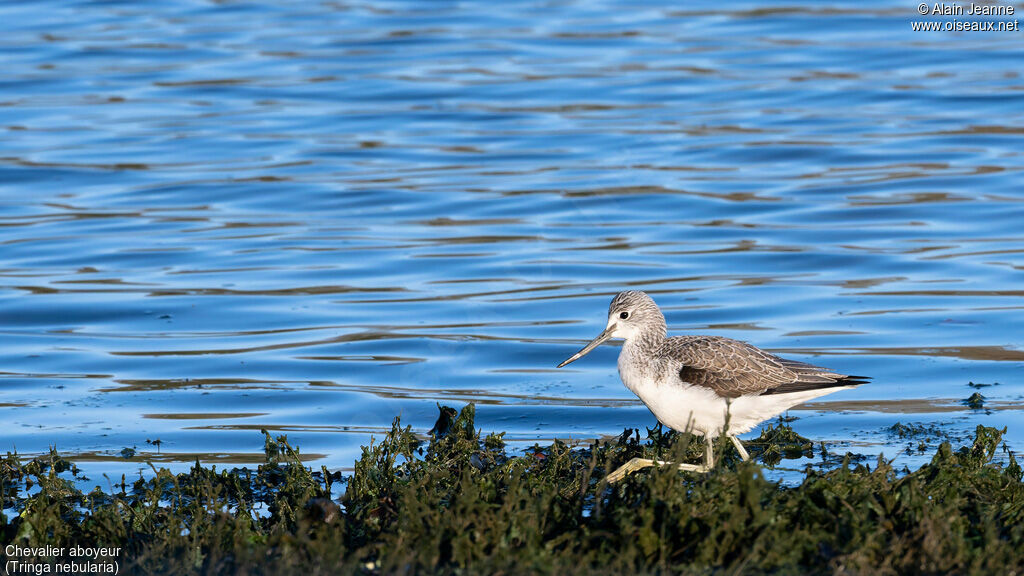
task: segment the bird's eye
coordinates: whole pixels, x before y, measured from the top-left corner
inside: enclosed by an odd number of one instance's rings
[[[628,319],[629,315],[629,312],[623,312],[619,315],[621,319]]]

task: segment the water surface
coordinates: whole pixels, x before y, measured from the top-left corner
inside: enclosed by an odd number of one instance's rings
[[[770,3],[570,2],[197,2],[59,2],[0,5],[4,75],[0,82],[0,365],[0,449],[35,455],[55,445],[94,475],[135,473],[147,458],[182,467],[198,459],[230,465],[259,461],[263,429],[288,435],[316,465],[348,469],[369,437],[387,430],[396,414],[423,434],[433,425],[437,404],[477,403],[478,425],[520,441],[599,438],[655,423],[647,409],[618,381],[612,344],[563,370],[553,367],[603,328],[608,300],[622,288],[646,289],[663,308],[672,333],[705,333],[744,339],[778,353],[876,379],[870,385],[828,396],[792,412],[800,434],[912,465],[926,458],[887,431],[896,422],[942,423],[952,435],[969,436],[975,425],[1008,426],[1011,448],[1024,446],[1021,321],[1024,316],[1024,86],[1022,33],[913,33],[916,4],[893,2]],[[985,410],[961,402],[977,390],[988,399]]]

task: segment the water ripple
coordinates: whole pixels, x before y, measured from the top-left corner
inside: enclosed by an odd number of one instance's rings
[[[564,371],[552,367],[601,329],[609,297],[622,288],[647,289],[663,306],[672,332],[723,334],[848,372],[875,376],[875,382],[797,411],[802,433],[891,453],[885,429],[908,414],[968,430],[978,423],[1009,427],[1012,446],[1023,443],[1019,285],[1024,268],[1021,50],[1024,36],[911,33],[912,9],[893,2],[779,5],[645,2],[430,4],[403,1],[308,4],[261,0],[248,3],[3,3],[5,74],[0,86],[0,294],[0,407],[8,449],[40,454],[53,445],[88,461],[91,474],[134,472],[144,458],[186,466],[196,459],[237,463],[258,460],[262,429],[288,433],[306,457],[335,468],[349,466],[371,435],[383,435],[396,413],[422,434],[431,427],[438,403],[478,402],[478,425],[508,432],[513,440],[601,437],[654,423],[648,412],[616,379],[613,345]],[[958,402],[985,381],[986,410],[973,410]],[[119,453],[144,446],[130,462]]]

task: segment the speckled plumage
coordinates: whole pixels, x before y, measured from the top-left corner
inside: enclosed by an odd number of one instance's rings
[[[743,395],[781,393],[836,386],[850,377],[817,366],[781,358],[766,352],[748,343],[718,336],[679,336],[666,339],[653,353],[654,356],[679,364],[680,381],[706,387],[723,397],[736,398]]]

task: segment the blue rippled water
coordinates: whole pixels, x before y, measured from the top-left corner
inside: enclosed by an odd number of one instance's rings
[[[653,424],[653,417],[618,380],[611,344],[561,371],[553,367],[603,328],[609,298],[623,288],[645,289],[664,307],[672,333],[710,333],[744,339],[776,352],[876,380],[793,411],[797,431],[813,439],[910,463],[926,458],[887,431],[896,422],[942,423],[954,435],[968,436],[977,424],[1008,426],[1010,447],[1024,446],[1021,322],[1024,317],[1024,34],[911,32],[915,2],[752,3],[592,2],[80,2],[1,3],[0,171],[0,448],[30,455],[58,446],[94,474],[135,473],[146,459],[184,466],[193,461],[247,463],[260,459],[263,429],[286,433],[315,464],[344,469],[399,414],[420,433],[431,428],[438,404],[478,403],[478,425],[517,440],[602,437]],[[961,402],[977,390],[987,398],[985,410]]]

